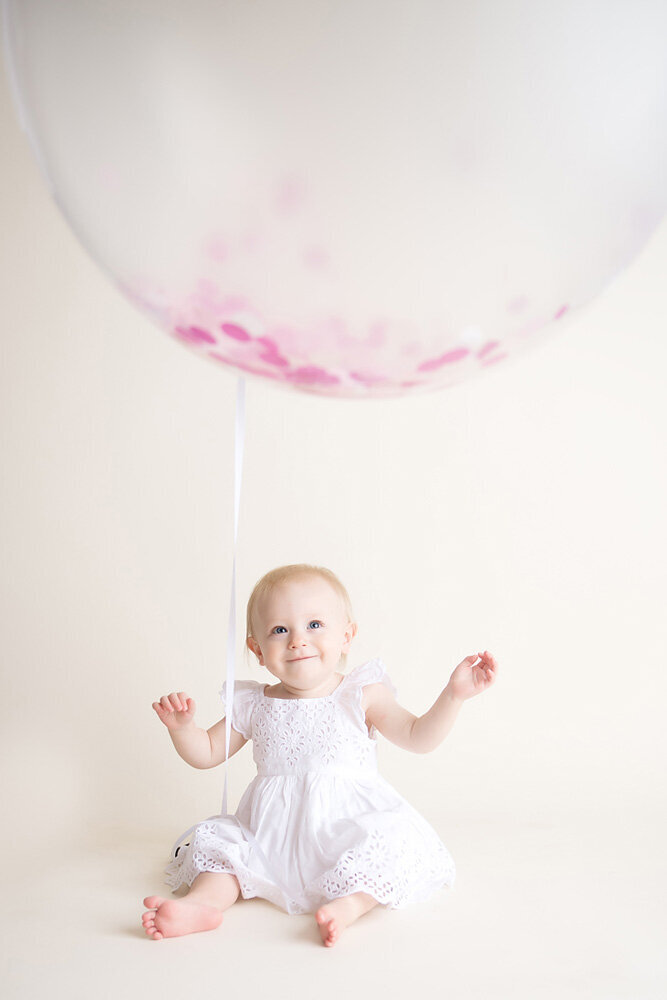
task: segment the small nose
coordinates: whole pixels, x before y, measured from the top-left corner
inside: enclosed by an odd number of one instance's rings
[[[298,630],[294,630],[292,634],[289,644],[290,648],[296,647],[305,644],[305,637]]]

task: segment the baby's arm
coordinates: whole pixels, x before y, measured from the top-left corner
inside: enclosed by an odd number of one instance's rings
[[[420,753],[429,752],[438,747],[453,727],[463,702],[487,689],[495,681],[497,672],[497,663],[494,658],[488,651],[467,656],[453,671],[448,683],[430,710],[416,720],[412,728],[413,751]]]
[[[194,725],[195,702],[183,692],[164,696],[152,705],[158,716],[168,729],[175,748],[180,757],[192,766],[199,769],[207,769],[216,766],[225,760],[225,718],[221,720],[208,730],[204,730]],[[232,727],[230,737],[229,757],[231,758],[248,741]]]
[[[417,753],[429,753],[440,745],[452,728],[464,701],[489,687],[495,679],[497,668],[496,660],[487,652],[467,657],[455,668],[448,684],[429,711],[419,718],[398,704],[393,695],[383,683],[370,684],[363,689],[362,704],[366,712],[366,722],[374,726],[394,744]]]

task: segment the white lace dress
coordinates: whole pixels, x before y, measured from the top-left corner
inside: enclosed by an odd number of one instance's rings
[[[198,824],[166,870],[166,883],[176,890],[183,882],[190,886],[200,872],[231,872],[238,878],[243,898],[262,897],[291,914],[311,913],[328,900],[362,890],[392,909],[426,899],[441,887],[453,885],[455,870],[453,859],[430,824],[378,773],[375,728],[369,733],[361,703],[363,686],[381,681],[397,694],[379,658],[354,668],[329,696],[306,699],[278,699],[265,696],[263,683],[252,681],[235,682],[233,727],[252,741],[257,773],[240,800],[236,813],[212,817]]]

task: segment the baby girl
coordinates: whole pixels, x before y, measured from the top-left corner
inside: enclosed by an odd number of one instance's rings
[[[230,758],[252,739],[257,773],[240,800],[236,813],[219,815],[197,824],[166,870],[166,881],[174,890],[184,883],[191,888],[181,899],[147,896],[142,921],[147,935],[154,940],[217,928],[225,911],[239,898],[263,897],[290,914],[313,913],[323,944],[333,946],[345,928],[378,904],[393,910],[426,899],[440,888],[454,884],[455,868],[450,854],[428,822],[377,772],[376,731],[398,746],[418,754],[436,749],[451,729],[463,702],[487,689],[497,677],[497,663],[488,652],[467,656],[456,668],[432,707],[419,718],[401,706],[382,662],[377,658],[341,673],[357,629],[346,589],[331,570],[299,563],[272,570],[255,585],[247,607],[247,646],[278,683],[235,682],[229,753]],[[152,705],[180,756],[195,768],[211,768],[225,761],[225,718],[206,731],[194,724],[195,703],[185,692],[167,694]]]

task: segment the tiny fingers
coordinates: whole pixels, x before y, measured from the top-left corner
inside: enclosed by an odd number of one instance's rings
[[[171,709],[177,711],[184,711],[185,709],[184,699],[187,697],[184,692],[177,693],[173,691],[168,697]]]
[[[162,696],[159,703],[164,713],[173,713],[174,711],[179,709],[178,697],[173,693],[169,695]]]
[[[176,712],[182,712],[186,713],[194,710],[194,701],[184,692],[172,692],[171,694],[162,696],[158,703],[153,701],[152,706],[158,714],[166,715]]]

